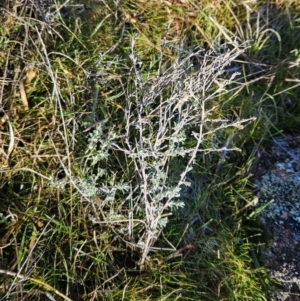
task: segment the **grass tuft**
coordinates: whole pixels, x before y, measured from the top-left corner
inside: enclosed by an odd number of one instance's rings
[[[0,297],[15,300],[267,300],[271,281],[258,259],[261,244],[260,229],[251,210],[253,202],[252,165],[259,156],[258,149],[275,135],[284,131],[297,132],[299,127],[298,76],[299,72],[298,31],[299,8],[296,1],[243,2],[223,1],[122,1],[88,1],[83,10],[80,1],[56,2],[47,11],[46,21],[33,1],[23,6],[11,1],[1,2],[0,29],[0,241]]]

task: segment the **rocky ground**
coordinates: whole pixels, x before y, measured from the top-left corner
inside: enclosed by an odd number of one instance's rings
[[[300,136],[285,136],[274,140],[271,148],[263,153],[256,167],[256,183],[258,202],[256,206],[262,206],[268,204],[259,216],[259,220],[263,228],[264,236],[266,239],[266,244],[263,250],[261,259],[270,272],[270,277],[274,278],[280,283],[276,289],[270,293],[270,301],[293,301],[300,300]]]

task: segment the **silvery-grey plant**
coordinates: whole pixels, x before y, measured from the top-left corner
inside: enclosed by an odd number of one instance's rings
[[[123,128],[117,135],[115,128],[108,123],[99,123],[90,135],[83,164],[87,179],[77,179],[78,186],[83,196],[93,202],[95,193],[101,200],[101,211],[106,205],[111,207],[105,221],[95,214],[91,219],[94,223],[109,223],[119,221],[122,226],[115,230],[127,243],[141,249],[140,266],[144,265],[150,252],[164,227],[168,224],[168,216],[172,211],[185,206],[181,193],[182,188],[190,185],[187,177],[198,157],[199,153],[219,152],[225,158],[227,151],[240,151],[235,147],[230,148],[227,142],[224,146],[204,147],[206,141],[225,129],[241,129],[255,118],[231,120],[224,118],[214,117],[219,105],[214,101],[220,95],[228,92],[227,89],[237,74],[224,74],[226,69],[243,51],[243,47],[234,46],[232,50],[222,53],[200,50],[189,54],[177,49],[177,60],[168,68],[159,63],[156,72],[147,74],[140,69],[140,63],[134,51],[135,40],[133,38],[129,57],[131,61],[130,76],[122,77],[123,95],[126,101]],[[168,179],[173,172],[171,163],[174,158],[182,158],[185,167],[177,173],[176,181]],[[108,159],[115,160],[118,164],[95,169],[99,162],[105,163]],[[121,170],[130,170],[130,176],[117,177]],[[116,202],[127,210],[112,211]],[[195,59],[199,62],[196,67],[191,63]],[[140,224],[136,231],[135,224]],[[115,165],[117,170],[111,170]]]

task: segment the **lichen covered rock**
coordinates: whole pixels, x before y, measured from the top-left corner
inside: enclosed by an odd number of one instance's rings
[[[300,300],[300,137],[290,136],[274,140],[271,150],[262,156],[257,167],[257,177],[256,182],[258,202],[256,206],[260,207],[269,204],[259,215],[259,220],[262,226],[267,242],[262,254],[262,260],[270,272],[270,276],[276,279],[280,284],[276,290],[270,293],[271,301],[289,301]]]

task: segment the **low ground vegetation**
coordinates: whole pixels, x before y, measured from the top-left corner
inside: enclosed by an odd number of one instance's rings
[[[35,1],[29,1],[25,6],[8,0],[1,4],[0,77],[1,84],[0,97],[1,112],[0,131],[1,151],[0,174],[0,297],[5,300],[267,300],[273,282],[259,261],[260,228],[255,218],[252,167],[262,147],[278,134],[296,132],[299,127],[299,8],[296,2],[218,1],[212,6],[209,1],[121,1],[89,1],[84,5],[76,0],[38,8]]]

